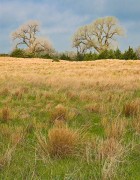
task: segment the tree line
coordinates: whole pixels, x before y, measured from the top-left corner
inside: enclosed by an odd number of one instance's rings
[[[117,36],[124,36],[125,32],[123,28],[120,24],[117,18],[111,16],[109,17],[105,17],[96,19],[96,20],[89,24],[81,27],[74,33],[72,41],[73,45],[71,46],[76,49],[76,52],[69,52],[59,53],[53,48],[52,44],[48,38],[40,37],[39,34],[40,30],[40,26],[39,22],[35,21],[30,21],[20,26],[18,29],[11,33],[11,36],[14,43],[14,48],[10,55],[10,56],[15,57],[21,57],[28,58],[37,57],[57,60],[61,59],[68,60],[76,60],[80,61],[85,60],[110,59],[140,59],[140,47],[135,51],[131,46],[125,52],[121,52],[117,44]]]

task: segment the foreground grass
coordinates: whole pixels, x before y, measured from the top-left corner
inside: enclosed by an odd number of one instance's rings
[[[140,163],[140,61],[120,61],[112,60],[89,62],[54,62],[37,59],[26,59],[0,58],[0,179],[82,179],[139,179],[140,175],[139,171]]]

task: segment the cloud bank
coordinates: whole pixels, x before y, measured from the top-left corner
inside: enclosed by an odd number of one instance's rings
[[[123,2],[120,0],[76,0],[40,0],[0,0],[0,53],[5,52],[10,52],[12,47],[12,43],[10,39],[10,33],[16,29],[22,24],[29,20],[37,20],[41,22],[41,35],[49,37],[53,43],[56,50],[60,51],[71,50],[71,37],[78,27],[92,22],[94,20],[99,17],[110,16],[116,16],[120,21],[122,25],[126,30],[126,37],[119,39],[120,48],[123,50],[127,48],[130,45],[134,47],[134,48],[140,45],[140,18],[139,20],[140,14],[139,8],[140,6],[140,1],[136,0],[123,0]]]

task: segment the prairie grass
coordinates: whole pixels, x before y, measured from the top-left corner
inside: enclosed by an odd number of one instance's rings
[[[15,148],[17,147],[14,146],[10,148],[8,147],[6,151],[0,158],[0,171],[5,168],[5,167],[10,165],[12,158],[14,151],[15,153]]]
[[[54,109],[53,111],[52,109],[51,116],[52,121],[58,121],[58,120],[62,121],[66,121],[68,118],[68,111],[66,107],[61,104],[58,104]]]
[[[42,136],[37,135],[37,137],[39,144],[43,151],[47,152],[50,157],[62,158],[70,156],[75,154],[79,143],[79,136],[78,132],[70,129],[62,125],[62,124],[58,126],[58,124],[56,125],[59,127],[55,127],[49,130],[48,133],[48,139]]]
[[[115,138],[117,139],[122,138],[126,131],[126,130],[128,123],[125,119],[119,119],[111,120],[107,120],[105,117],[101,122],[102,126],[103,124],[105,135],[109,138]]]
[[[131,124],[133,129],[135,130],[137,134],[140,134],[140,116],[138,117],[134,119],[133,118],[132,124]]]
[[[140,113],[140,98],[139,100],[133,101],[128,103],[124,105],[123,110],[124,113],[126,117],[128,117],[133,116],[131,117],[136,116]]]
[[[53,62],[49,60],[37,59],[19,59],[7,57],[1,57],[0,60],[0,179],[81,179],[79,180],[88,179],[139,179],[140,175],[139,169],[140,165],[139,157],[140,157],[139,145],[140,139],[140,123],[139,119],[140,107],[140,61],[108,60],[100,60],[92,62],[69,62],[67,61]],[[133,143],[133,148],[128,147]]]
[[[1,122],[5,123],[9,122],[12,118],[11,116],[11,112],[9,108],[8,107],[4,107],[2,110],[1,108],[0,117]]]

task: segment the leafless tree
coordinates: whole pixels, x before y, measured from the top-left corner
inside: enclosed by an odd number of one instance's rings
[[[93,49],[97,51],[98,52],[100,52],[107,49],[112,49],[113,45],[113,41],[116,41],[116,36],[120,36],[124,35],[124,31],[122,27],[119,24],[118,20],[114,17],[103,17],[105,18],[100,18],[96,20],[90,24],[79,28],[73,37],[73,47],[77,48],[77,52],[80,53],[84,53],[88,50],[92,50]]]
[[[140,45],[136,50],[137,57],[140,59]]]
[[[12,37],[13,41],[16,41],[16,48],[20,47],[22,45],[26,46],[26,50],[32,53],[41,52],[47,51],[45,52],[47,52],[51,50],[52,48],[52,46],[48,39],[44,38],[42,38],[38,37],[38,33],[40,28],[39,27],[39,22],[37,21],[30,21],[25,24],[19,27],[16,31],[12,33]]]

